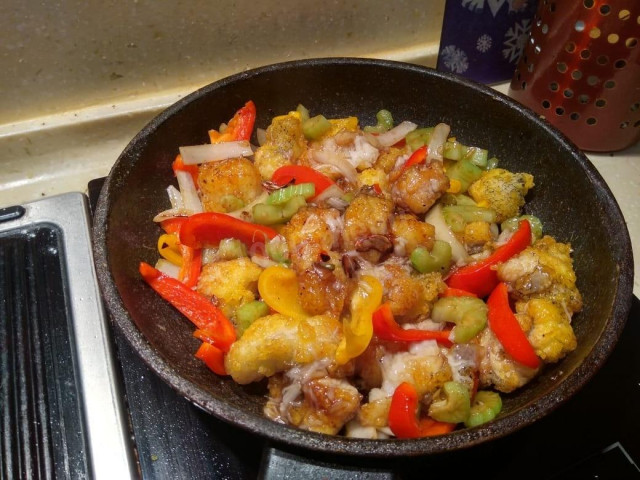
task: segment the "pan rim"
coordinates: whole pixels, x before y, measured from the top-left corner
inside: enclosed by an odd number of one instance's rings
[[[137,327],[125,307],[109,269],[106,244],[112,174],[122,161],[165,121],[186,105],[199,98],[236,81],[283,70],[328,65],[366,65],[413,71],[461,85],[517,111],[554,138],[578,161],[596,191],[601,192],[608,215],[621,225],[625,224],[620,208],[601,175],[585,155],[560,132],[529,109],[506,96],[488,87],[457,76],[417,65],[385,60],[342,57],[329,57],[316,59],[297,60],[269,65],[242,72],[211,83],[184,97],[152,119],[130,142],[116,161],[102,189],[95,212],[93,229],[96,270],[100,286],[113,324],[125,335],[144,362],[169,385],[194,404],[218,418],[279,443],[321,452],[370,457],[409,456],[432,454],[466,448],[508,435],[540,419],[567,401],[590,380],[602,365],[617,343],[631,308],[633,280],[633,263],[630,237],[626,229],[619,233],[618,269],[619,274],[609,322],[605,325],[593,348],[581,363],[549,392],[506,416],[480,427],[455,431],[444,436],[410,440],[375,440],[353,439],[304,431],[260,417],[215,398],[211,394],[179,375],[155,350]]]

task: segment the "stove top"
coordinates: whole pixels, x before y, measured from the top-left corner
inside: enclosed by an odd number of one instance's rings
[[[630,317],[618,345],[604,366],[585,387],[568,402],[540,421],[504,438],[462,451],[411,459],[368,459],[329,457],[280,445],[273,445],[261,438],[216,419],[178,395],[146,367],[119,332],[114,332],[117,359],[121,369],[132,431],[141,474],[144,479],[278,478],[393,478],[412,479],[440,473],[459,477],[484,471],[495,479],[572,479],[576,478],[619,479],[640,479],[640,417],[637,413],[640,397],[640,302],[634,297]],[[103,180],[95,180],[88,185],[91,201],[95,205]]]

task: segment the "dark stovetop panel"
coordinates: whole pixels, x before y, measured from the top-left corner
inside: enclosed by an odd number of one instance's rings
[[[122,367],[129,410],[143,478],[154,479],[268,478],[293,478],[303,470],[307,480],[321,477],[336,468],[392,473],[396,478],[411,479],[440,474],[461,477],[485,472],[493,479],[551,479],[596,478],[600,480],[625,478],[640,479],[640,417],[637,413],[640,396],[640,301],[634,297],[630,317],[618,345],[605,365],[583,389],[564,405],[542,420],[507,437],[463,451],[434,456],[406,459],[368,459],[329,457],[278,445],[279,452],[261,438],[222,422],[205,413],[178,395],[145,366],[123,337],[117,331],[115,335],[119,360]],[[315,474],[312,469],[292,469],[291,459],[322,467]],[[90,196],[95,203],[101,184],[100,180],[90,183]]]

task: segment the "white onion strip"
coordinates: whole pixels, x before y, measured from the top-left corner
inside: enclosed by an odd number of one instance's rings
[[[313,200],[315,202],[321,202],[331,198],[340,197],[344,195],[344,191],[336,184],[332,184],[319,194],[314,197]]]
[[[182,199],[182,196],[179,190],[175,186],[171,185],[167,188],[167,192],[171,205],[171,209],[177,210],[184,209],[184,203]]]
[[[224,160],[230,158],[244,157],[253,155],[253,149],[248,141],[242,141],[222,142],[214,144],[209,144],[190,146],[183,146],[179,148],[184,164],[189,165],[197,164],[214,161]]]
[[[314,159],[318,164],[330,165],[334,167],[349,181],[353,183],[357,182],[357,170],[344,155],[335,152],[315,151],[313,153]]]
[[[406,135],[417,128],[417,124],[408,121],[404,121],[392,129],[376,137],[379,145],[387,147],[391,146],[395,144],[404,139]]]
[[[194,183],[193,178],[189,172],[178,170],[176,172],[176,176],[184,204],[184,208],[193,212],[194,213],[199,213],[203,212],[203,207],[199,197]]]
[[[435,127],[431,135],[427,151],[428,153],[425,162],[429,163],[433,160],[443,161],[443,155],[444,145],[450,133],[450,126],[443,123],[438,123]]]
[[[176,279],[179,279],[180,267],[174,264],[163,258],[160,258],[156,263],[155,268],[164,274]]]

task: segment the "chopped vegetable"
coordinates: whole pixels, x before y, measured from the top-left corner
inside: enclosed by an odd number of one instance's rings
[[[504,283],[499,283],[492,292],[487,301],[489,326],[492,331],[507,353],[516,361],[521,364],[534,369],[540,367],[540,361],[512,311],[509,304],[507,285]]]
[[[261,225],[272,225],[284,223],[290,219],[302,207],[306,206],[306,202],[303,196],[298,195],[294,196],[285,203],[281,205],[258,204],[253,207],[252,211],[253,221]]]
[[[276,262],[281,263],[287,262],[289,259],[289,255],[288,246],[286,240],[283,236],[279,235],[267,241],[266,248],[266,252],[270,259]]]
[[[513,231],[517,230],[521,221],[526,219],[530,224],[532,232],[533,238],[536,239],[542,238],[543,228],[542,223],[538,217],[531,215],[523,215],[518,217],[513,217],[502,222],[501,227],[502,231]]]
[[[384,133],[380,134],[377,138],[378,143],[383,146],[388,147],[394,145],[405,138],[406,135],[417,128],[417,125],[408,121],[404,121],[392,129]]]
[[[484,171],[479,167],[473,164],[471,161],[462,159],[449,165],[446,170],[446,174],[449,179],[458,181],[460,184],[460,192],[466,192],[471,184],[480,178]]]
[[[434,304],[432,311],[432,319],[437,322],[455,323],[456,325],[452,332],[452,337],[455,343],[465,343],[475,337],[478,333],[484,329],[487,323],[487,305],[480,299],[468,296],[450,296],[441,298]]]
[[[463,231],[466,223],[478,221],[492,223],[496,221],[496,212],[490,209],[477,206],[467,205],[447,205],[442,208],[443,217],[453,232],[459,233]]]
[[[470,411],[470,397],[469,390],[460,382],[450,381],[445,383],[440,391],[444,398],[433,401],[430,406],[429,411],[429,416],[438,421],[456,424],[463,422],[468,418]]]
[[[488,422],[494,419],[500,412],[502,408],[502,401],[500,396],[497,392],[489,391],[478,391],[473,400],[468,418],[464,422],[466,427],[474,427]]]
[[[191,213],[198,213],[203,212],[203,207],[196,188],[195,184],[191,175],[189,172],[182,170],[176,170],[176,176],[183,201],[185,210],[189,211]]]
[[[306,120],[302,122],[302,127],[304,135],[307,139],[312,140],[316,140],[321,137],[331,129],[331,123],[322,115],[317,115]]]
[[[258,282],[258,290],[263,301],[273,310],[284,315],[297,319],[305,318],[309,317],[300,303],[299,298],[299,288],[296,273],[291,269],[281,266],[272,266],[265,269],[260,275]]]
[[[451,263],[452,253],[450,244],[441,240],[436,240],[431,251],[423,247],[418,247],[414,249],[410,256],[411,263],[414,268],[421,273],[427,273],[439,271],[443,273],[448,271]]]
[[[444,346],[448,347],[452,345],[450,338],[451,330],[444,330],[436,331],[413,329],[403,329],[398,325],[393,316],[389,303],[387,302],[374,311],[372,318],[374,334],[380,339],[387,341],[410,342],[418,342],[428,340],[435,340]]]
[[[407,382],[403,382],[396,388],[392,397],[388,418],[388,423],[389,427],[396,437],[401,439],[408,438],[417,438],[444,434],[452,431],[455,427],[455,423],[438,422],[428,418],[418,420],[417,416],[418,412],[418,396],[414,386]]]
[[[237,309],[236,314],[237,327],[240,335],[257,319],[269,314],[269,308],[265,302],[261,301],[252,301],[241,306]]]
[[[227,238],[220,241],[216,255],[216,260],[218,261],[231,260],[237,258],[248,257],[247,249],[245,244],[239,240],[234,238]]]
[[[301,183],[299,184],[291,185],[287,187],[279,189],[270,194],[266,203],[272,205],[281,205],[288,202],[293,196],[302,196],[305,200],[315,196],[315,185],[312,183]]]
[[[215,346],[207,342],[203,342],[195,354],[195,357],[203,361],[207,366],[210,369],[215,373],[222,376],[226,376],[227,374],[224,365],[224,352]],[[199,330],[196,330],[193,335],[197,337],[196,333]]]
[[[223,133],[219,133],[214,130],[209,130],[209,135],[211,143],[215,143],[235,141],[248,141],[251,137],[256,117],[256,108],[254,102],[250,100],[236,112],[233,118],[229,121],[227,126]]]
[[[140,262],[139,271],[143,278],[161,297],[170,303],[185,316],[198,328],[212,332],[211,340],[217,348],[226,352],[236,339],[235,330],[233,326],[220,310],[202,295],[192,290],[179,281],[163,274],[145,262]]]
[[[410,167],[424,162],[427,156],[427,146],[423,144],[423,146],[414,151],[412,154],[402,166],[402,171]]]
[[[473,297],[477,297],[477,295],[473,293],[460,289],[458,289],[449,287],[439,296],[444,297],[457,297],[464,296]]]
[[[186,220],[180,230],[180,242],[185,245],[195,248],[202,248],[206,246],[217,246],[222,239],[227,238],[236,238],[241,241],[250,248],[255,244],[259,242],[264,243],[277,235],[277,232],[270,228],[265,226],[253,224],[222,213],[209,212],[193,215]]]
[[[238,157],[244,157],[253,155],[253,151],[250,144],[247,140],[241,140],[237,141],[233,141],[210,144],[187,146],[180,147],[180,153],[185,165],[192,165]]]
[[[334,184],[333,180],[319,172],[309,167],[301,165],[287,165],[277,169],[273,174],[271,181],[280,186],[285,186],[293,181],[295,185],[305,183],[313,183],[315,187],[315,195],[318,195],[326,189]]]
[[[454,288],[459,288],[474,293],[480,297],[488,295],[498,283],[497,273],[493,266],[505,261],[524,250],[531,243],[531,228],[528,221],[524,220],[520,222],[520,227],[513,235],[506,244],[500,247],[486,259],[470,265],[455,270],[452,274],[446,281],[447,285]]]
[[[184,171],[190,174],[192,177],[194,184],[197,185],[198,173],[198,169],[197,165],[187,165],[185,164],[181,155],[177,155],[176,158],[172,164],[172,168],[176,177],[178,171]]]
[[[175,234],[163,234],[158,239],[157,246],[159,254],[167,260],[177,266],[182,266],[182,256],[179,247],[179,240]]]
[[[370,133],[383,133],[393,128],[393,123],[394,125],[392,114],[387,110],[383,109],[378,111],[376,115],[377,124],[374,126],[370,126],[364,127],[363,131]]]
[[[378,308],[382,300],[382,285],[375,277],[364,275],[360,279],[351,300],[350,307],[350,313],[343,318],[343,337],[336,352],[336,362],[340,365],[347,363],[350,359],[354,358],[362,354],[369,344],[373,334],[372,316],[374,311]]]

